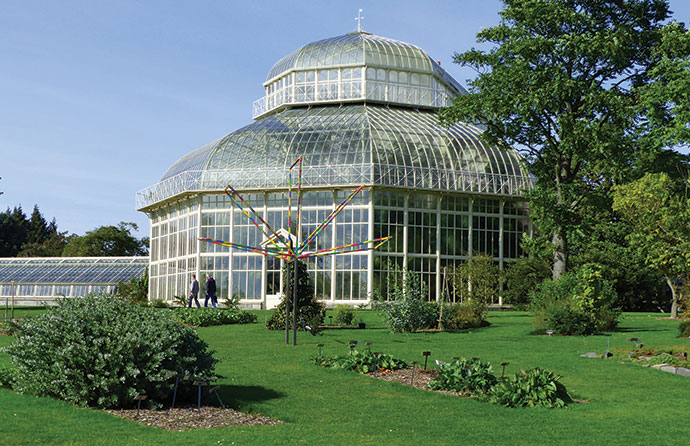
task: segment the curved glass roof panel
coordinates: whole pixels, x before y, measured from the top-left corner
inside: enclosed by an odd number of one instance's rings
[[[429,57],[421,48],[411,44],[363,32],[355,32],[310,43],[291,53],[278,61],[270,70],[266,80],[271,80],[290,70],[304,70],[347,65],[373,65],[382,67],[431,73],[435,70],[433,61]]]
[[[325,106],[289,109],[267,117],[234,132],[184,157],[169,169],[159,183],[138,193],[138,208],[144,208],[183,192],[198,190],[223,190],[228,183],[237,189],[287,188],[287,169],[301,155],[304,161],[303,186],[357,186],[362,184],[516,196],[532,185],[515,151],[504,151],[486,144],[480,139],[481,129],[461,122],[447,128],[439,126],[437,114],[433,111],[369,104],[342,106]]]

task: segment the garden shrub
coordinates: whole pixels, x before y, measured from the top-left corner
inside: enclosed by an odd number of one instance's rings
[[[91,295],[86,297],[59,300],[58,305],[46,313],[22,321],[15,342],[4,349],[10,356],[17,370],[15,390],[32,394],[57,398],[76,405],[108,408],[133,407],[133,398],[139,394],[147,394],[147,403],[154,406],[170,401],[176,375],[186,375],[193,379],[213,380],[217,378],[213,370],[217,361],[194,330],[178,322],[170,311],[163,311],[129,304],[122,299]]]
[[[679,325],[679,336],[682,337],[690,337],[690,319],[682,319]]]
[[[4,387],[11,388],[13,387],[17,377],[17,373],[15,369],[3,367],[0,367],[0,387]]]
[[[235,324],[246,324],[256,322],[257,316],[248,312],[233,308],[223,309],[205,308],[207,307],[198,308],[178,307],[172,309],[172,312],[178,320],[188,325],[199,326],[204,327],[209,326]]]
[[[156,299],[154,299],[149,302],[149,306],[153,307],[154,308],[170,308],[170,306],[166,300],[159,298]]]
[[[553,408],[564,407],[572,401],[566,389],[559,381],[560,377],[549,371],[536,368],[525,371],[521,371],[511,378],[500,380],[490,393],[490,401],[507,407],[532,407],[536,406]]]
[[[463,303],[457,303],[444,308],[443,319],[443,328],[447,330],[461,330],[491,325],[486,319],[487,306],[480,302],[473,300]]]
[[[435,303],[427,302],[425,298],[426,294],[426,287],[419,279],[417,275],[409,272],[404,287],[404,292],[402,286],[395,286],[391,288],[389,295],[390,301],[381,304],[384,318],[390,330],[395,333],[406,333],[436,326],[439,314],[439,308]]]
[[[297,313],[297,323],[298,329],[304,330],[307,325],[311,328],[311,333],[314,334],[318,332],[319,326],[323,325],[326,311],[324,305],[317,300],[314,295],[314,289],[312,280],[305,263],[300,261],[298,262]],[[273,330],[285,330],[285,298],[283,298],[272,315],[268,320],[266,324],[267,328]],[[284,285],[289,283],[289,288],[291,291],[294,281],[294,273],[291,268],[289,275],[286,262],[283,272]],[[290,307],[290,316],[292,319],[292,304]]]
[[[470,259],[454,268],[452,274],[452,283],[456,298],[462,301],[473,300],[478,301],[484,304],[488,304],[495,300],[498,295],[500,283],[500,271],[498,267],[494,262],[492,257],[485,254],[476,253]]]
[[[487,394],[496,383],[498,379],[493,375],[491,364],[482,362],[477,359],[458,358],[450,362],[440,364],[440,374],[426,385],[431,389],[438,390],[444,390],[460,392],[471,395],[479,396]]]
[[[355,315],[353,310],[351,306],[342,304],[340,304],[335,307],[334,312],[334,320],[337,324],[342,325],[352,325],[353,320]]]
[[[617,295],[609,282],[603,279],[597,266],[593,264],[586,264],[576,272],[568,272],[558,279],[545,281],[535,290],[533,299],[530,308],[533,313],[535,327],[540,330],[553,330],[556,334],[569,335],[579,335],[590,334],[613,328],[617,325],[621,312],[617,304]]]
[[[375,371],[375,367],[379,369],[395,370],[408,367],[406,362],[395,358],[390,355],[378,352],[362,351],[353,350],[350,354],[339,356],[330,357],[324,356],[316,356],[311,358],[311,362],[319,366],[337,369],[353,370],[364,374]]]
[[[530,292],[539,284],[551,276],[551,266],[548,260],[542,256],[527,256],[518,258],[516,261],[506,263],[507,266],[503,273],[505,286],[503,293],[504,302],[511,305],[516,309],[527,309],[530,303]]]

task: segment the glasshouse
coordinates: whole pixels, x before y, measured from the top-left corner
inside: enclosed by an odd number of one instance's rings
[[[252,246],[264,245],[268,240],[234,204],[224,190],[230,184],[274,230],[288,229],[289,195],[289,169],[300,156],[303,160],[301,209],[298,236],[302,241],[359,186],[364,187],[308,247],[314,251],[389,236],[393,238],[377,249],[309,259],[308,268],[314,280],[316,297],[324,302],[361,304],[384,292],[389,275],[403,269],[417,273],[430,300],[440,295],[443,268],[463,262],[475,253],[488,253],[502,269],[521,254],[519,243],[522,233],[530,231],[526,202],[520,196],[532,183],[517,153],[486,145],[480,138],[481,128],[461,122],[447,128],[439,124],[437,110],[466,91],[420,47],[360,31],[307,44],[279,60],[269,71],[264,86],[266,95],[253,104],[254,122],[180,158],[163,175],[158,183],[137,192],[137,208],[149,215],[151,224],[150,297],[170,300],[176,295],[185,295],[192,273],[203,279],[208,272],[215,277],[221,298],[236,297],[246,306],[270,308],[276,304],[283,290],[280,259],[199,241],[200,237]]]
[[[18,305],[46,305],[61,297],[80,297],[90,293],[115,293],[118,283],[139,277],[145,272],[149,262],[149,257],[141,256],[139,257],[74,257],[52,258],[0,258],[0,297],[3,305],[12,301]]]

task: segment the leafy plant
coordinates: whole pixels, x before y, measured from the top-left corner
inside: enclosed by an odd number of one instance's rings
[[[325,306],[315,299],[312,279],[304,262],[297,262],[298,267],[297,288],[297,325],[299,330],[304,330],[306,326],[310,326],[312,334],[316,334],[324,321],[325,315]],[[285,329],[285,317],[286,307],[285,298],[283,298],[272,315],[267,321],[266,328],[273,330],[281,330]],[[292,291],[294,282],[294,273],[291,267],[288,271],[286,262],[283,272],[284,283],[289,284],[288,289]],[[291,318],[292,316],[292,305],[291,307]]]
[[[239,304],[241,299],[239,295],[240,294],[233,294],[227,298],[223,301],[222,302],[222,306],[226,307],[227,308],[239,308]]]
[[[351,370],[365,374],[374,371],[376,368],[381,369],[394,370],[406,368],[407,364],[405,361],[395,358],[390,355],[378,352],[362,351],[353,350],[350,354],[339,356],[330,357],[324,356],[315,356],[310,359],[312,363],[320,366],[329,368]]]
[[[529,305],[531,298],[531,291],[541,282],[551,277],[551,266],[548,259],[542,255],[519,257],[516,261],[509,262],[507,267],[504,271],[505,290],[503,292],[504,302],[513,305],[514,308],[521,309],[526,309]]]
[[[534,368],[527,371],[521,371],[511,378],[499,381],[490,394],[490,401],[507,407],[532,407],[536,406],[553,408],[564,407],[572,401],[566,389],[559,381],[560,377],[549,371]]]
[[[158,299],[154,299],[149,302],[149,306],[153,307],[154,308],[168,308],[170,307],[168,303],[164,299],[156,298]]]
[[[351,306],[342,304],[340,304],[335,307],[334,312],[334,320],[337,324],[341,325],[352,325],[354,318],[354,312]]]
[[[461,330],[471,328],[475,328],[490,325],[486,318],[487,306],[476,300],[472,300],[464,303],[456,303],[448,307],[444,308],[443,319],[443,328],[447,330]]]
[[[493,374],[491,364],[482,362],[477,359],[458,358],[450,362],[441,364],[440,369],[440,374],[427,385],[430,389],[461,392],[470,395],[480,396],[488,393],[498,380]]]
[[[256,315],[245,311],[233,308],[222,309],[204,308],[206,307],[198,308],[176,307],[171,311],[179,321],[189,325],[204,327],[209,326],[235,324],[243,324],[254,323],[257,319]]]
[[[436,304],[427,302],[424,296],[426,295],[425,286],[420,280],[418,275],[411,272],[407,274],[407,278],[404,285],[393,284],[389,293],[390,301],[386,302],[380,304],[383,311],[383,315],[386,322],[391,331],[397,333],[413,332],[418,330],[435,326],[438,319],[438,308]]]
[[[486,304],[491,303],[498,294],[500,275],[500,271],[490,255],[477,253],[454,269],[452,277],[456,295],[460,296],[462,301],[474,300]]]
[[[149,279],[148,272],[146,269],[141,276],[132,278],[128,281],[118,283],[116,295],[126,300],[130,303],[141,305],[146,305],[148,302],[148,291]]]
[[[16,370],[12,368],[0,367],[0,387],[12,388],[17,378],[17,374]]]
[[[5,349],[16,367],[17,379],[14,387],[17,391],[57,398],[76,405],[110,408],[119,407],[132,407],[134,397],[140,394],[147,394],[149,404],[159,404],[168,401],[171,394],[175,375],[188,375],[195,379],[212,380],[216,378],[214,370],[217,361],[194,330],[176,321],[171,312],[133,305],[111,296],[88,296],[77,299],[64,299],[46,313],[22,320],[15,342]]]
[[[680,322],[679,327],[679,336],[682,337],[690,337],[690,319],[685,319]]]
[[[617,296],[611,285],[603,277],[595,264],[587,264],[580,268],[576,273],[570,272],[555,280],[546,280],[535,290],[534,297],[530,308],[534,315],[534,324],[537,329],[542,330],[551,329],[557,334],[570,335],[577,335],[590,334],[613,328],[617,325],[621,313],[617,303]]]

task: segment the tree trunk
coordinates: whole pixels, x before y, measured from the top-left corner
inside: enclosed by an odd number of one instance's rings
[[[561,227],[554,230],[552,241],[554,248],[552,271],[552,278],[557,279],[567,271],[568,255],[567,239],[566,238],[565,232]]]
[[[671,313],[670,317],[674,319],[678,317],[678,295],[674,284],[670,277],[665,277],[667,284],[671,290],[672,298]]]

